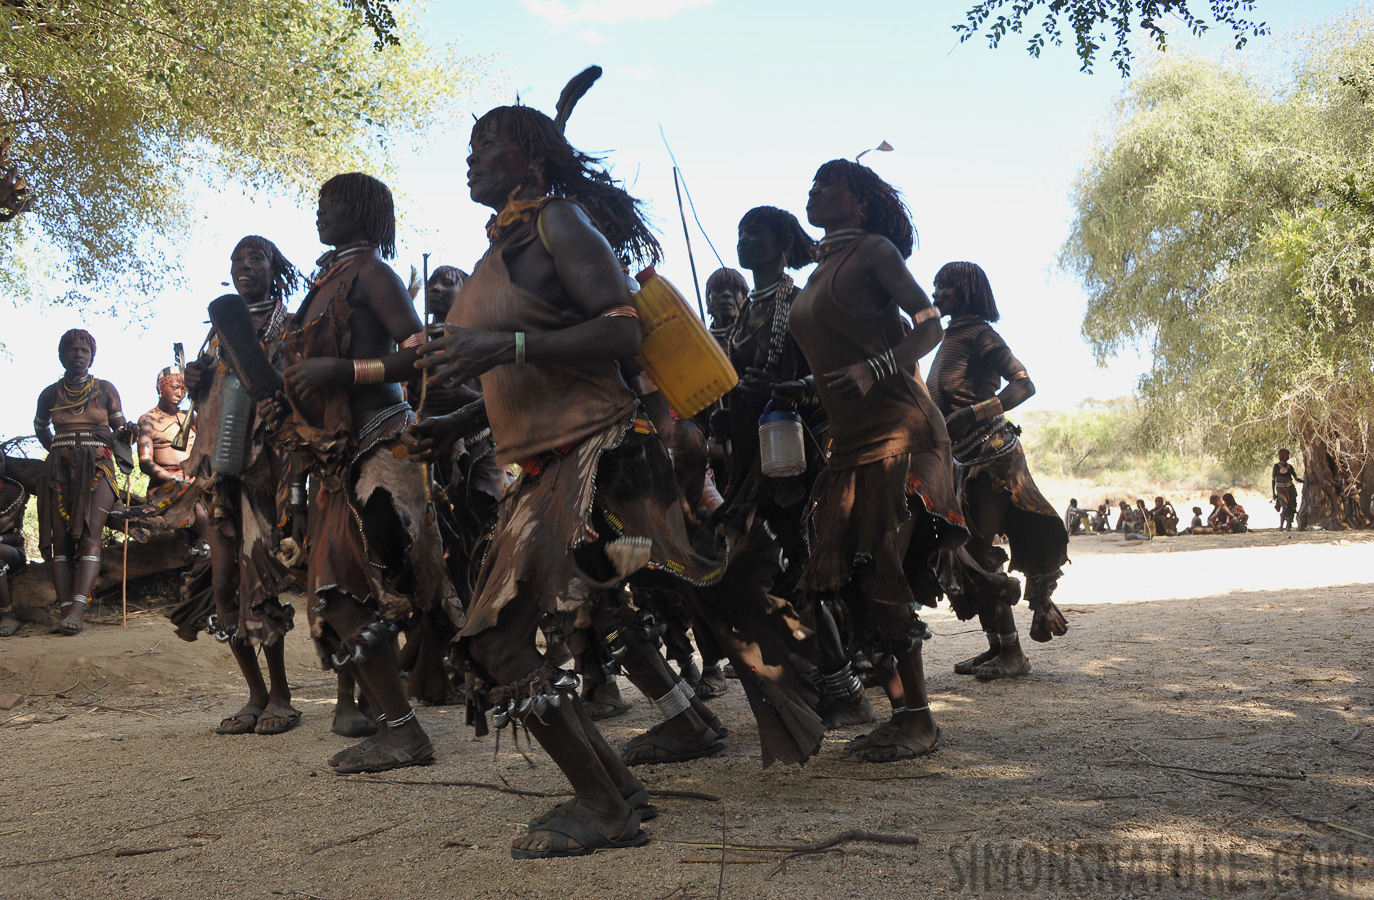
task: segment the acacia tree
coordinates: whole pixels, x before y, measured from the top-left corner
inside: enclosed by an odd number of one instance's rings
[[[1307,468],[1299,526],[1362,527],[1364,503],[1348,504],[1341,496],[1343,476],[1357,484],[1365,502],[1374,484],[1374,436],[1367,407],[1374,394],[1374,189],[1369,166],[1374,157],[1374,21],[1358,13],[1304,39],[1292,76],[1276,84],[1205,59],[1168,57],[1126,86],[1109,131],[1103,136],[1075,185],[1076,216],[1060,262],[1081,278],[1089,294],[1083,332],[1102,361],[1126,345],[1144,343],[1154,362],[1139,388],[1150,412],[1146,425],[1160,434],[1179,420],[1201,424],[1210,448],[1234,465],[1266,465],[1280,445],[1297,443]]]
[[[169,270],[162,253],[182,234],[188,220],[187,177],[217,186],[233,181],[257,188],[307,190],[334,173],[356,169],[385,173],[392,142],[410,140],[446,117],[474,84],[482,62],[459,58],[452,48],[429,49],[408,21],[379,0],[0,0],[0,146],[8,149],[9,162],[0,158],[0,184],[27,188],[19,203],[0,196],[0,209],[13,221],[0,225],[0,292],[14,299],[33,295],[34,267],[46,261],[77,286],[120,274],[136,292],[148,289]]]
[[[1110,40],[1116,41],[1110,57],[1123,76],[1129,75],[1133,55],[1130,44],[1133,30],[1144,32],[1160,51],[1166,49],[1169,29],[1175,22],[1197,37],[1210,29],[1212,22],[1230,27],[1237,49],[1243,47],[1250,37],[1268,34],[1268,25],[1245,18],[1254,11],[1254,0],[1194,0],[1192,9],[1188,0],[1015,0],[980,0],[967,14],[967,21],[953,26],[961,43],[983,33],[993,49],[1009,34],[1030,34],[1026,41],[1029,54],[1038,58],[1047,44],[1058,47],[1063,43],[1065,30],[1061,20],[1066,19],[1083,72],[1091,72],[1098,51]],[[1193,10],[1205,6],[1206,10],[1200,14]]]

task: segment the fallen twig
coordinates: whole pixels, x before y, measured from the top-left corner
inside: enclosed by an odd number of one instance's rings
[[[713,858],[689,858],[681,858],[679,862],[685,864],[702,864],[723,865],[746,864],[772,864],[775,862],[769,859],[751,860],[737,860]]]
[[[1207,775],[1222,776],[1256,777],[1300,781],[1308,780],[1305,773],[1294,774],[1280,773],[1269,773],[1247,770],[1214,770],[1160,763],[1151,759],[1135,747],[1129,748],[1141,757],[1144,762],[1140,763],[1132,760],[1121,760],[1118,764],[1146,764],[1153,767]]]
[[[661,789],[649,790],[650,797],[659,797],[689,799],[694,799],[709,802],[720,802],[720,798],[714,795],[699,792]]]
[[[352,837],[328,843],[317,847],[309,851],[312,855],[324,850],[353,843],[397,827],[402,822],[396,822]]]
[[[908,775],[873,776],[836,775],[815,773],[809,777],[819,779],[863,781],[886,781],[915,780],[933,777],[940,777],[946,773],[939,771]]]
[[[29,865],[35,865],[66,861],[110,853],[115,847],[111,846],[97,850],[37,860],[23,860],[11,863],[0,864],[0,868],[11,868]]]
[[[52,823],[44,823],[6,831],[0,833],[0,837],[12,835],[37,830],[43,828],[50,827]]]
[[[110,684],[108,680],[100,686],[90,691],[74,702],[75,704],[80,705],[88,698],[102,690]]]
[[[919,837],[911,835],[893,835],[876,833],[858,829],[850,829],[825,840],[797,847],[792,850],[778,862],[775,872],[782,871],[787,862],[800,856],[817,854],[839,848],[843,843],[864,842],[904,846],[913,846],[919,843]]]
[[[196,848],[204,846],[203,842],[199,841],[193,841],[189,843],[171,846],[139,849],[122,849],[115,852],[115,858],[131,857],[158,853],[189,848]]]
[[[246,802],[227,807],[199,811],[182,816],[154,823],[126,829],[129,833],[158,827],[164,825],[171,824],[211,814],[233,811],[260,804],[262,800],[251,800]]]
[[[441,781],[383,778],[368,777],[358,780],[354,783],[381,783],[403,785],[443,786],[454,787],[469,787],[493,790],[504,793],[541,798],[554,798],[572,796],[572,792],[557,792],[553,793],[525,790],[493,783],[466,781]]]

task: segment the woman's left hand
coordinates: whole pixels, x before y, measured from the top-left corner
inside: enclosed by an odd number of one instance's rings
[[[354,369],[352,360],[332,357],[321,357],[306,359],[287,368],[283,375],[283,380],[289,391],[297,398],[305,398],[331,386],[340,386],[352,383]]]
[[[828,373],[821,376],[826,384],[841,400],[857,400],[862,398],[873,388],[877,380],[872,367],[867,361],[863,361]]]
[[[416,367],[427,371],[430,377],[445,385],[461,384],[470,381],[498,365],[515,363],[512,334],[468,329],[445,324],[445,337],[427,342],[420,347]]]

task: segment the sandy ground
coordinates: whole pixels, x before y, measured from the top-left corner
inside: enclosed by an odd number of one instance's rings
[[[185,645],[154,612],[93,627],[75,640],[26,630],[0,647],[0,735],[0,898],[257,898],[273,896],[351,900],[440,897],[633,898],[961,897],[1003,893],[1047,897],[1374,897],[1374,721],[1371,717],[1370,652],[1374,645],[1374,536],[1250,534],[1126,544],[1115,536],[1078,538],[1057,598],[1071,620],[1069,637],[1029,648],[1036,672],[1022,681],[983,684],[951,673],[952,663],[981,649],[981,634],[941,610],[928,617],[938,637],[926,646],[933,704],[948,743],[931,758],[881,766],[858,763],[843,746],[859,729],[833,733],[820,756],[805,767],[760,769],[754,728],[737,686],[715,705],[735,733],[722,757],[643,771],[651,788],[708,793],[720,800],[662,798],[650,846],[575,861],[512,862],[508,844],[551,800],[474,787],[400,784],[332,775],[323,762],[346,742],[328,732],[334,683],[316,665],[303,627],[290,634],[288,660],[304,725],[283,737],[216,737],[210,728],[242,702],[228,651],[205,639]],[[536,747],[525,760],[508,738],[473,740],[458,708],[427,708],[419,713],[442,754],[437,766],[394,773],[405,781],[477,781],[549,793],[564,790],[558,772]],[[779,864],[782,853],[733,849],[737,845],[791,845],[823,840],[849,829],[919,837],[915,847],[858,843]],[[604,723],[612,742],[622,742],[654,723],[646,703],[637,697],[632,714]]]

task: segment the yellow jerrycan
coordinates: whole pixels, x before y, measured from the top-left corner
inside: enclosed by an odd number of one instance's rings
[[[658,386],[660,392],[680,417],[688,418],[703,410],[738,384],[738,376],[728,358],[705,326],[693,312],[680,292],[651,266],[634,276],[641,287],[633,296],[642,331],[642,346],[638,361]]]

